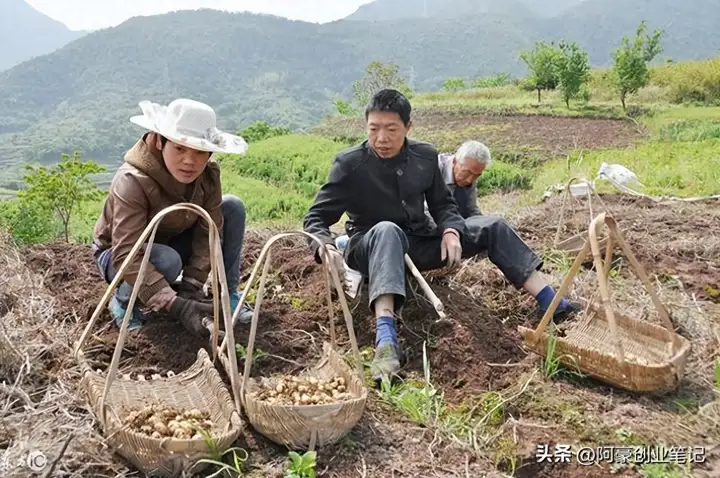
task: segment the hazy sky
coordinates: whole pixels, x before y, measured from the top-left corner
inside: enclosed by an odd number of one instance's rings
[[[25,0],[34,8],[63,23],[73,30],[97,29],[114,26],[134,16],[159,14],[179,10],[190,10],[200,8],[209,8],[230,11],[246,11],[271,14],[298,20],[323,23],[344,17],[355,11],[357,7],[373,0]]]

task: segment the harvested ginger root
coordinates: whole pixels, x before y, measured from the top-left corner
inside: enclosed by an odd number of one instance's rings
[[[157,439],[167,438],[186,439],[199,439],[203,437],[201,430],[209,431],[214,427],[214,423],[210,420],[210,414],[197,409],[185,410],[173,407],[157,405],[148,405],[139,410],[132,411],[123,419],[123,424],[133,430]]]
[[[312,405],[329,404],[352,399],[352,394],[347,391],[346,380],[342,377],[335,377],[330,380],[325,380],[314,377],[299,377],[286,375],[280,378],[274,388],[263,388],[252,393],[257,399],[275,405]]]

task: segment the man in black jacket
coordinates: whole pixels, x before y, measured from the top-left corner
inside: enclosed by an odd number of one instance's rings
[[[438,166],[438,152],[431,144],[407,139],[407,134],[411,126],[409,101],[398,91],[386,89],[375,94],[366,110],[368,140],[339,153],[332,164],[327,182],[322,186],[305,218],[304,229],[322,240],[330,251],[331,259],[340,273],[344,271],[343,261],[369,278],[369,303],[377,318],[375,357],[371,367],[373,377],[377,380],[397,373],[400,369],[401,353],[395,328],[394,317],[405,301],[405,269],[404,256],[406,252],[421,271],[456,265],[462,260],[486,251],[490,259],[518,289],[523,288],[537,297],[541,307],[546,309],[555,294],[537,272],[542,262],[503,219],[478,216],[464,220]],[[345,226],[349,239],[344,256],[336,248],[329,228],[340,220],[344,212],[350,217]],[[318,245],[311,241],[311,248],[317,262],[322,263]],[[555,315],[566,312],[572,307],[564,299]],[[425,214],[425,201],[434,223],[430,222]]]

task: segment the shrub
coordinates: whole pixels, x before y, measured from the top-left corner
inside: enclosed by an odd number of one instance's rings
[[[288,128],[280,127],[274,127],[263,121],[258,121],[239,132],[239,134],[247,143],[255,143],[270,138],[290,134],[290,130]]]
[[[677,103],[690,102],[699,102],[709,104],[720,104],[720,57],[704,61],[676,63],[653,68],[650,73],[650,84],[666,87],[669,91],[670,101]]]
[[[479,179],[477,185],[478,195],[485,195],[494,192],[508,192],[518,189],[527,189],[531,187],[532,183],[532,178],[529,170],[524,170],[517,166],[510,164],[497,161],[493,161],[491,165],[483,174]]]
[[[0,201],[0,227],[8,231],[15,241],[21,244],[36,244],[45,242],[53,238],[61,225],[54,219],[52,211],[37,203],[25,201],[18,199]]]

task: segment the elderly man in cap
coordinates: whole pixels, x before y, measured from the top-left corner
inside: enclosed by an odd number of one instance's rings
[[[327,181],[322,187],[305,217],[304,229],[325,243],[332,261],[339,271],[344,271],[344,263],[368,277],[369,305],[377,320],[374,360],[371,365],[372,377],[377,380],[388,378],[399,372],[403,360],[394,321],[406,298],[406,268],[404,258],[406,252],[420,270],[431,270],[458,264],[462,258],[468,258],[484,252],[516,288],[522,288],[537,298],[541,309],[548,306],[555,293],[538,272],[542,264],[541,258],[531,251],[504,219],[498,217],[476,216],[464,220],[438,166],[438,152],[431,144],[406,138],[411,126],[411,106],[407,98],[398,91],[386,89],[375,94],[365,110],[368,139],[360,144],[340,152],[332,163]],[[339,221],[344,212],[349,218],[345,225],[349,240],[343,253],[337,249],[329,228]],[[323,262],[318,245],[311,241],[311,249],[317,262]],[[563,298],[555,317],[570,310],[569,302]],[[435,223],[430,222],[424,210],[425,203]]]
[[[210,106],[190,99],[177,99],[166,106],[144,101],[139,104],[143,113],[129,120],[146,131],[124,157],[124,162],[114,175],[102,212],[95,225],[93,250],[100,274],[107,283],[111,282],[151,219],[164,209],[178,203],[193,203],[205,209],[218,228],[222,242],[222,251],[230,296],[231,311],[236,309],[240,296],[238,289],[240,260],[244,237],[246,216],[244,205],[238,197],[222,194],[219,165],[210,158],[215,153],[243,154],[248,147],[243,138],[216,129],[216,114]],[[213,315],[213,305],[208,303],[202,290],[210,271],[208,228],[205,219],[193,213],[178,211],[165,216],[160,222],[143,284],[139,285],[138,297],[145,309],[170,312],[190,332],[199,336],[208,336],[210,332],[204,323],[205,318]],[[131,262],[109,304],[109,311],[116,324],[120,326],[128,305],[131,292],[136,282],[142,258],[140,253]],[[128,330],[141,328],[145,317],[139,306],[135,305]],[[244,307],[239,314],[239,321],[248,322],[253,314]],[[182,281],[176,283],[182,272]]]

